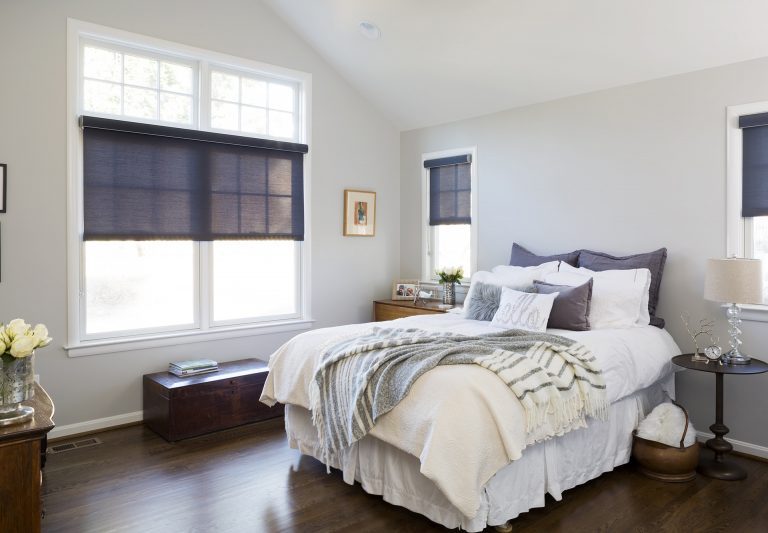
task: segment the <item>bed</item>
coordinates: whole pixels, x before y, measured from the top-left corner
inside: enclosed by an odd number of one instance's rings
[[[527,510],[544,505],[546,493],[559,500],[563,492],[629,461],[632,429],[656,405],[674,395],[671,358],[680,351],[667,331],[650,325],[586,331],[547,330],[588,346],[603,371],[609,408],[606,421],[590,419],[587,426],[546,440],[525,434],[522,407],[505,384],[491,372],[476,365],[438,366],[418,378],[405,398],[393,409],[378,419],[366,437],[335,453],[324,455],[311,417],[309,390],[322,350],[335,339],[350,337],[370,331],[374,324],[358,324],[310,331],[294,338],[273,354],[261,401],[271,405],[278,401],[286,405],[286,430],[290,446],[342,471],[346,483],[359,482],[364,490],[396,505],[403,506],[449,528],[480,531],[487,526],[500,526]],[[385,323],[389,327],[416,328],[427,331],[479,335],[499,330],[486,321],[469,319],[459,313],[410,317]]]

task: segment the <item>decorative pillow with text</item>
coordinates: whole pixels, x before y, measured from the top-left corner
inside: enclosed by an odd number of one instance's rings
[[[553,304],[558,294],[557,291],[549,294],[526,293],[503,287],[500,300],[499,307],[492,320],[490,325],[511,329],[520,329],[537,332],[545,332]]]

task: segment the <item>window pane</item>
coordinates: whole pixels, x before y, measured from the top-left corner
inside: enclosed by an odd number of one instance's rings
[[[296,264],[298,244],[293,241],[215,241],[213,245],[213,317],[215,321],[225,321],[241,319],[291,314],[297,313],[297,271]]]
[[[189,66],[171,63],[162,62],[160,68],[160,75],[161,89],[171,91],[187,94],[192,94],[193,90],[193,69]]]
[[[121,86],[117,84],[91,80],[84,80],[83,106],[84,110],[108,114],[121,114]]]
[[[128,116],[153,119],[157,118],[157,91],[146,89],[142,89],[125,86],[124,91],[125,102],[124,109],[124,114]]]
[[[469,223],[463,225],[442,225],[434,226],[436,248],[435,267],[437,269],[446,267],[463,266],[465,279],[471,277],[470,264],[471,234]]]
[[[256,108],[245,106],[241,106],[241,112],[242,130],[246,132],[262,134],[266,134],[267,128],[266,110],[261,108]]]
[[[85,77],[117,82],[121,82],[122,60],[122,53],[87,46],[84,49],[84,54],[83,73]]]
[[[242,103],[262,107],[266,107],[267,87],[267,82],[246,78],[242,78]]]
[[[763,271],[763,301],[768,303],[768,267],[764,266],[768,263],[768,217],[753,217],[753,258],[762,260],[764,264]]]
[[[294,105],[294,90],[292,86],[270,83],[269,86],[269,108],[285,111],[293,111]]]
[[[161,93],[160,100],[160,118],[164,121],[188,124],[192,124],[192,97],[170,93]]]
[[[232,102],[239,102],[239,76],[222,73],[213,71],[211,78],[211,82],[212,98],[219,100],[224,100]]]
[[[195,292],[194,265],[194,243],[187,241],[86,241],[85,246],[86,334],[113,332],[193,324],[194,320],[194,296]]]
[[[137,56],[125,55],[124,60],[124,66],[125,72],[124,83],[150,88],[157,88],[158,80],[158,62],[154,60]]]
[[[294,132],[293,114],[279,111],[275,111],[269,110],[269,135],[277,137],[293,138]]]
[[[238,117],[238,105],[229,103],[212,101],[211,110],[211,123],[212,127],[216,128],[232,130],[239,130]]]

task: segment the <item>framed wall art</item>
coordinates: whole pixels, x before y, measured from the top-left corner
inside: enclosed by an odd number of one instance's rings
[[[375,236],[376,196],[376,192],[346,189],[344,192],[344,219],[343,236],[367,236],[371,237]]]
[[[7,180],[7,164],[0,164],[0,213],[6,213],[6,202]]]
[[[398,280],[393,283],[392,294],[392,300],[413,300],[418,292],[419,290],[419,280]]]

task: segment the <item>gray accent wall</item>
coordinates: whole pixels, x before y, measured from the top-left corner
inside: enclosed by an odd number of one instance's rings
[[[306,225],[311,230],[312,316],[320,327],[371,320],[371,300],[389,294],[391,281],[399,275],[399,131],[349,85],[279,18],[259,2],[250,0],[193,0],[182,2],[77,0],[11,1],[0,2],[0,162],[8,164],[8,211],[0,216],[1,244],[0,321],[6,322],[16,317],[47,324],[55,343],[36,354],[37,374],[56,404],[55,422],[61,426],[141,411],[141,375],[166,369],[169,361],[207,356],[220,361],[251,357],[264,358],[295,333],[251,336],[230,340],[73,358],[68,357],[62,347],[67,341],[67,115],[66,54],[68,17],[313,74],[312,154],[311,216]],[[345,187],[377,191],[377,225],[375,238],[342,237],[342,201]]]
[[[667,320],[667,328],[685,352],[693,348],[679,317],[684,310],[694,317],[716,317],[721,344],[727,344],[726,321],[718,305],[702,300],[705,259],[726,256],[725,194],[726,188],[726,106],[768,100],[768,59],[761,59],[525,107],[401,134],[401,275],[406,278],[419,276],[421,247],[421,153],[477,145],[479,223],[478,266],[484,270],[507,262],[513,240],[540,254],[555,254],[583,247],[618,254],[645,252],[664,246],[670,249],[660,293],[658,314]],[[725,422],[731,429],[731,438],[768,448],[768,375],[725,377]],[[696,429],[706,431],[714,421],[714,376],[687,371],[677,374],[678,397],[692,414]],[[744,325],[744,351],[768,361],[768,323],[749,322]]]

